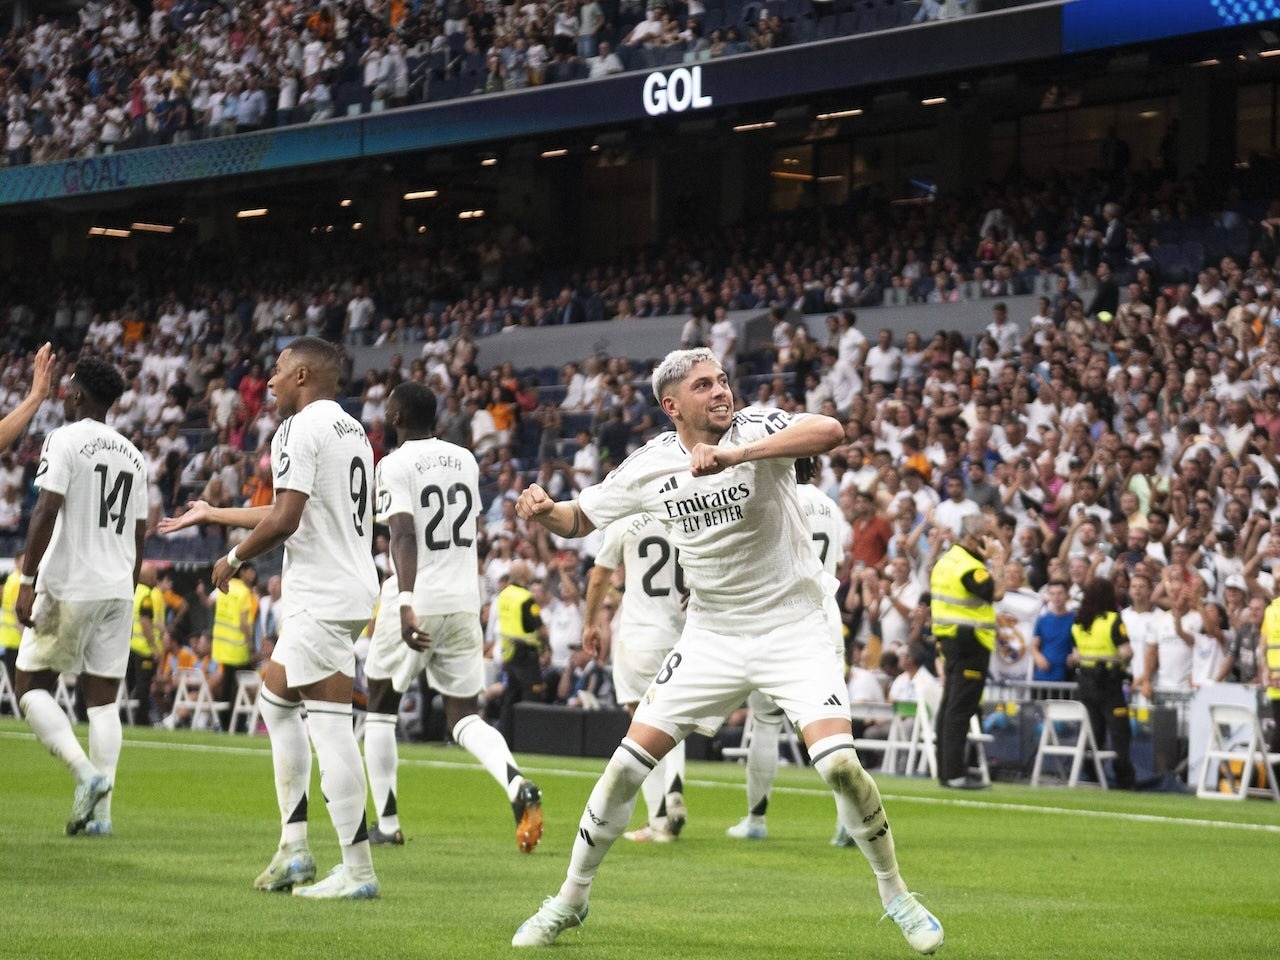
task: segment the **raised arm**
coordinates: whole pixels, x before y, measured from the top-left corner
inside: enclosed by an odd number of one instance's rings
[[[50,343],[45,343],[36,353],[33,364],[33,373],[30,391],[21,403],[0,421],[0,449],[8,448],[23,434],[43,401],[48,396],[51,382],[51,370],[55,358]]]
[[[281,545],[298,527],[308,496],[298,491],[284,489],[277,492],[276,499],[271,508],[256,508],[266,511],[266,515],[259,520],[248,537],[215,564],[211,580],[215,587],[224,592],[232,573],[242,564]],[[229,510],[225,512],[233,513],[246,511]],[[215,520],[211,522],[228,522]]]
[[[691,467],[694,477],[716,474],[730,467],[747,461],[775,458],[796,459],[815,456],[828,452],[844,441],[844,429],[836,419],[820,415],[810,415],[798,419],[777,432],[738,447],[718,446],[702,443],[694,445],[691,456]]]
[[[558,503],[552,500],[538,484],[532,483],[522,491],[516,503],[516,514],[523,519],[535,521],[552,533],[570,539],[586,536],[595,529],[594,524],[583,512],[575,501],[562,502]]]
[[[196,524],[217,524],[232,527],[253,529],[271,514],[273,506],[266,506],[238,508],[234,507],[222,508],[213,507],[203,500],[189,501],[187,511],[180,516],[162,518],[158,524],[159,533],[168,534]]]

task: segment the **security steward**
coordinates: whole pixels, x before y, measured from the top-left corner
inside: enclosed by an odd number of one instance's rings
[[[152,721],[159,719],[158,714],[153,717],[151,694],[152,685],[163,656],[163,636],[166,608],[163,592],[157,587],[158,577],[157,567],[149,562],[144,562],[141,566],[133,600],[133,615],[129,657],[126,672],[126,682],[131,698],[137,700],[142,717]]]
[[[1272,730],[1268,750],[1273,753],[1280,753],[1280,597],[1276,597],[1268,606],[1264,615],[1261,631],[1261,649],[1258,653],[1262,668],[1261,673],[1261,681],[1264,686],[1275,723]],[[1280,765],[1276,765],[1279,773]]]
[[[211,659],[222,667],[222,680],[215,695],[220,702],[219,712],[222,729],[230,731],[231,712],[238,690],[237,671],[252,669],[254,624],[257,604],[252,588],[257,579],[254,564],[245,562],[235,571],[228,583],[226,592],[215,591],[208,599],[214,607]]]
[[[499,728],[510,747],[514,736],[514,705],[526,698],[539,702],[543,700],[545,689],[540,660],[543,643],[543,626],[537,601],[528,588],[532,575],[531,567],[524,561],[514,561],[508,571],[509,584],[499,592],[497,599],[498,630],[506,683],[500,705]]]
[[[1095,743],[1101,751],[1109,733],[1111,749],[1116,753],[1113,765],[1117,786],[1123,789],[1133,789],[1135,779],[1134,768],[1130,759],[1131,728],[1125,691],[1126,669],[1133,656],[1127,630],[1118,611],[1113,583],[1107,579],[1096,577],[1086,587],[1072,629],[1077,664],[1078,698],[1087,709]]]
[[[5,580],[0,598],[0,650],[3,656],[3,665],[7,672],[10,685],[14,681],[17,653],[23,629],[17,620],[14,608],[20,585],[23,554],[19,552],[14,559],[14,569]]]
[[[1004,549],[996,538],[983,535],[989,521],[981,514],[963,517],[958,540],[937,560],[931,575],[931,613],[933,632],[943,654],[945,683],[935,725],[938,773],[942,787],[961,789],[985,789],[983,782],[967,776],[966,750],[971,718],[978,712],[996,636],[995,602],[1003,597]]]

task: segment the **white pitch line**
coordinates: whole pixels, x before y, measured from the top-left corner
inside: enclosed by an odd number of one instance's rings
[[[882,798],[894,803],[914,803],[930,805],[1115,820],[1125,822],[1173,825],[1280,834],[1280,825],[1248,823],[1110,811],[956,798],[945,798],[889,793],[882,790]],[[128,747],[270,758],[270,749],[265,743],[262,748],[128,739],[123,742]],[[420,768],[483,771],[479,763],[401,758],[400,765]],[[596,780],[600,772],[541,766],[525,767],[530,773]],[[774,786],[773,793],[818,797],[830,796],[830,791],[817,787]],[[742,783],[714,780],[688,779],[685,784],[706,788],[742,790]],[[12,731],[0,731],[0,739],[35,740],[34,734]]]

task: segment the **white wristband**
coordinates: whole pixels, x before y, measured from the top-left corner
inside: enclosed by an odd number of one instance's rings
[[[29,586],[34,584],[35,580],[35,575],[28,575],[20,573],[19,582],[21,586]]]
[[[241,560],[237,553],[236,548],[233,547],[226,556],[226,561],[233,571],[238,570],[242,565],[244,561]]]
[[[410,591],[403,591],[398,594],[398,605],[402,608],[406,607],[413,608],[414,600],[414,593]]]

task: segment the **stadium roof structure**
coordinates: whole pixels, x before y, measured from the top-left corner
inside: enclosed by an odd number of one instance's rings
[[[1280,16],[1280,0],[1125,0],[1048,0],[985,13],[652,70],[462,98],[238,135],[0,170],[0,213],[54,202],[63,213],[102,202],[126,203],[141,192],[185,191],[193,184],[218,192],[295,176],[308,168],[334,171],[392,157],[531,140],[578,131],[593,137],[620,129],[648,133],[673,123],[740,129],[772,126],[807,107],[806,122],[855,99],[922,87],[932,81],[1000,77],[1023,86],[1051,83],[1069,57],[1085,75],[1107,71],[1109,60],[1125,47],[1139,46],[1142,58],[1161,46],[1177,55],[1207,55],[1219,47],[1242,50]]]

